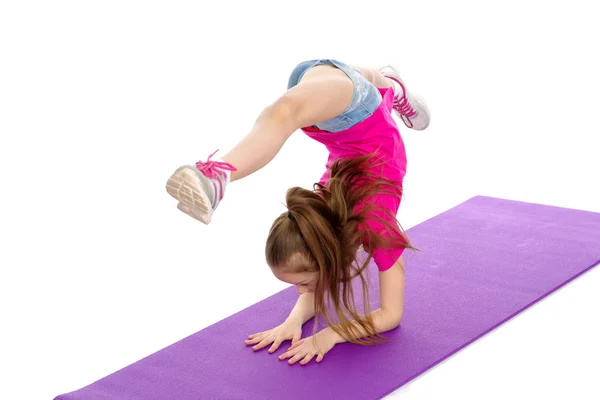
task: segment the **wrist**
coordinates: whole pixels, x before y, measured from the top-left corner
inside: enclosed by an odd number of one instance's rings
[[[303,325],[304,322],[301,316],[291,315],[286,318],[285,322],[291,324],[299,325]]]
[[[327,327],[320,332],[320,334],[324,336],[334,344],[338,344],[346,342],[347,341],[330,327]]]

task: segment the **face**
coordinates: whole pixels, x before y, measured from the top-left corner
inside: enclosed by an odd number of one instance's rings
[[[277,279],[290,284],[295,285],[297,290],[298,294],[313,292],[316,290],[316,286],[318,281],[318,272],[286,272],[284,268],[272,268],[273,273]]]

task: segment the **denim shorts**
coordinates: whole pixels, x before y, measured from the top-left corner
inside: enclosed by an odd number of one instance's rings
[[[338,132],[346,130],[370,117],[380,105],[382,101],[381,95],[378,89],[371,83],[357,70],[339,61],[328,59],[317,59],[303,62],[297,65],[290,75],[288,86],[288,90],[298,84],[304,74],[310,69],[319,65],[330,65],[336,67],[341,70],[350,78],[354,85],[354,89],[353,96],[349,105],[341,114],[334,118],[317,124],[316,127],[321,130],[331,132]]]

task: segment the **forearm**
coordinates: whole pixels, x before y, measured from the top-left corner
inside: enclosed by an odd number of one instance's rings
[[[386,332],[395,328],[399,325],[401,316],[380,308],[370,313],[372,319],[377,333],[381,333]],[[336,344],[343,343],[347,341],[337,333],[330,327],[323,330],[332,335]],[[359,338],[365,337],[368,334],[354,320],[353,323],[359,333]]]
[[[299,321],[302,325],[315,315],[314,306],[314,293],[305,293],[300,295],[295,305],[287,319],[290,320]]]

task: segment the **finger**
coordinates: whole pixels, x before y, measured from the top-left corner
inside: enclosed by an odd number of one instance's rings
[[[277,350],[280,346],[282,342],[282,340],[280,339],[276,339],[273,343],[273,344],[269,350],[269,353],[272,353]]]
[[[301,340],[299,340],[292,344],[288,349],[289,350],[287,351],[292,350],[296,348],[301,345],[304,341],[302,338]]]
[[[268,331],[264,332],[258,333],[250,336],[253,336],[249,339],[254,339],[267,337],[270,333],[271,332]]]
[[[295,332],[292,338],[292,346],[298,341],[301,339],[301,331]]]
[[[300,351],[294,355],[288,362],[291,365],[304,358],[308,354],[304,351]]]
[[[309,362],[311,361],[315,354],[309,353],[300,362],[301,365],[305,365]]]
[[[271,341],[270,338],[263,339],[260,343],[253,347],[253,351],[257,351],[267,346],[272,343],[272,339]]]
[[[323,353],[319,353],[317,357],[316,362],[319,363],[323,360],[324,356],[324,354]]]
[[[255,344],[260,342],[267,337],[265,336],[267,335],[263,335],[259,336],[254,338],[255,339],[250,339],[245,341],[246,344],[249,345]]]
[[[289,350],[278,357],[281,360],[294,356],[300,349],[296,348],[294,349]]]
[[[245,340],[245,343],[248,345],[255,344],[261,341],[262,339],[261,337],[257,337],[257,338]]]
[[[248,336],[249,339],[252,339],[260,335],[262,335],[266,332],[263,331],[263,332],[256,333]]]

